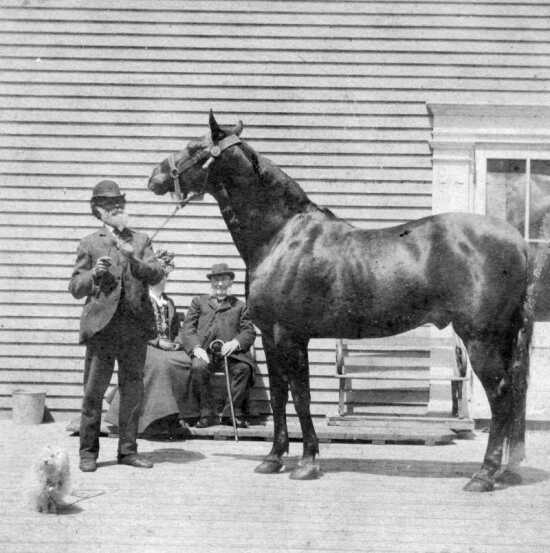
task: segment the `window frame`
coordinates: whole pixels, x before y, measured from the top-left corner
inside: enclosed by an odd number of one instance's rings
[[[476,145],[475,152],[475,175],[474,198],[473,205],[475,213],[486,215],[487,211],[487,159],[521,159],[526,161],[525,216],[524,232],[523,237],[529,243],[550,243],[550,240],[528,237],[530,217],[531,197],[531,162],[533,159],[550,161],[550,148],[538,147],[533,148],[522,144],[517,145],[502,147],[502,144],[496,147],[488,145]]]

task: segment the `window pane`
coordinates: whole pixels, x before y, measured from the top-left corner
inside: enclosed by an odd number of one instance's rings
[[[486,211],[488,215],[507,220],[524,235],[526,175],[526,161],[510,159],[487,159],[486,190]]]
[[[530,213],[529,238],[533,238],[550,240],[550,160],[532,160],[530,168],[531,174],[530,207]]]

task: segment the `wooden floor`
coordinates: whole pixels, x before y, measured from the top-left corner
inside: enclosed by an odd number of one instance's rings
[[[94,473],[78,472],[78,438],[68,436],[63,422],[33,426],[16,426],[9,420],[0,420],[0,451],[2,500],[0,510],[0,552],[80,553],[84,552],[125,553],[278,552],[513,553],[550,551],[550,434],[541,430],[528,433],[528,459],[523,470],[524,485],[480,495],[463,492],[462,487],[480,463],[488,434],[478,433],[475,438],[438,446],[329,443],[321,445],[322,479],[300,483],[289,479],[287,473],[267,476],[252,472],[270,446],[267,441],[196,439],[178,442],[139,441],[140,451],[157,463],[151,471],[115,465],[117,439],[101,438],[100,468]],[[76,504],[63,515],[46,515],[30,512],[21,504],[21,482],[36,453],[46,444],[64,446],[70,453]],[[293,468],[301,451],[300,443],[292,442],[287,466]]]

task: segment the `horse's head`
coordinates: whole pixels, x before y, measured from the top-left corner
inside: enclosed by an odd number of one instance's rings
[[[184,200],[189,193],[201,194],[206,192],[211,168],[226,149],[240,142],[238,138],[243,128],[241,120],[237,125],[230,127],[220,126],[216,121],[211,110],[209,120],[210,132],[201,138],[192,140],[187,145],[184,150],[171,155],[160,163],[154,170],[148,182],[148,188],[156,194],[161,195],[167,192],[174,193],[179,201]]]

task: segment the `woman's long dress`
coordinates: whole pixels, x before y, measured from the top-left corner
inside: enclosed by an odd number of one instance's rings
[[[163,350],[158,345],[160,337],[172,341],[176,338],[179,330],[179,319],[173,301],[163,293],[163,303],[157,303],[154,297],[151,298],[157,319],[158,338],[148,343],[147,354],[144,369],[144,394],[139,422],[138,433],[143,434],[152,423],[168,417],[184,419],[199,417],[200,413],[198,404],[194,399],[194,394],[190,393],[191,379],[191,360],[183,350]],[[118,426],[118,417],[120,396],[117,388],[112,398],[105,420],[110,424]]]

